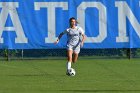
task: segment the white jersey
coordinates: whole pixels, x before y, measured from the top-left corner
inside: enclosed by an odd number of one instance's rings
[[[81,40],[80,38],[83,33],[84,35],[84,32],[82,28],[78,26],[77,26],[73,29],[74,28],[70,28],[66,29],[63,33],[65,34],[66,32],[68,37],[67,46],[76,46],[80,44]]]

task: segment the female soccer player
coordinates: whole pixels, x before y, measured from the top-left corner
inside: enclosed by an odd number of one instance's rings
[[[84,32],[82,28],[78,26],[76,26],[77,22],[75,18],[73,17],[69,19],[69,21],[70,27],[61,33],[60,34],[58,37],[58,38],[55,42],[55,44],[57,44],[62,36],[65,34],[67,34],[68,38],[67,43],[67,55],[68,59],[67,66],[67,72],[71,67],[71,62],[75,63],[77,61],[78,55],[80,51],[80,47],[82,47],[85,40],[85,37]]]

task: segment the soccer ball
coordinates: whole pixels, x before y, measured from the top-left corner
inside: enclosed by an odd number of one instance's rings
[[[76,72],[75,69],[71,68],[68,70],[69,77],[70,76],[75,76]]]

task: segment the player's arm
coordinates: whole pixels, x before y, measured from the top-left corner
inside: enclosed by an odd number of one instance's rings
[[[60,33],[56,41],[56,45],[58,43],[61,38],[64,34],[63,32],[61,33]]]
[[[81,45],[82,48],[84,43],[84,42],[86,38],[85,34],[83,33],[85,33],[83,29],[80,27],[79,29],[82,36]]]
[[[82,36],[81,47],[82,47],[86,38],[85,34],[82,34]]]
[[[60,33],[57,39],[54,43],[56,44],[59,43],[59,42],[61,38],[66,32],[65,30],[64,32]]]

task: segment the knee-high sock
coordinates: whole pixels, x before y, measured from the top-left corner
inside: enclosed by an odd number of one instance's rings
[[[71,62],[67,62],[67,70],[71,68]]]

